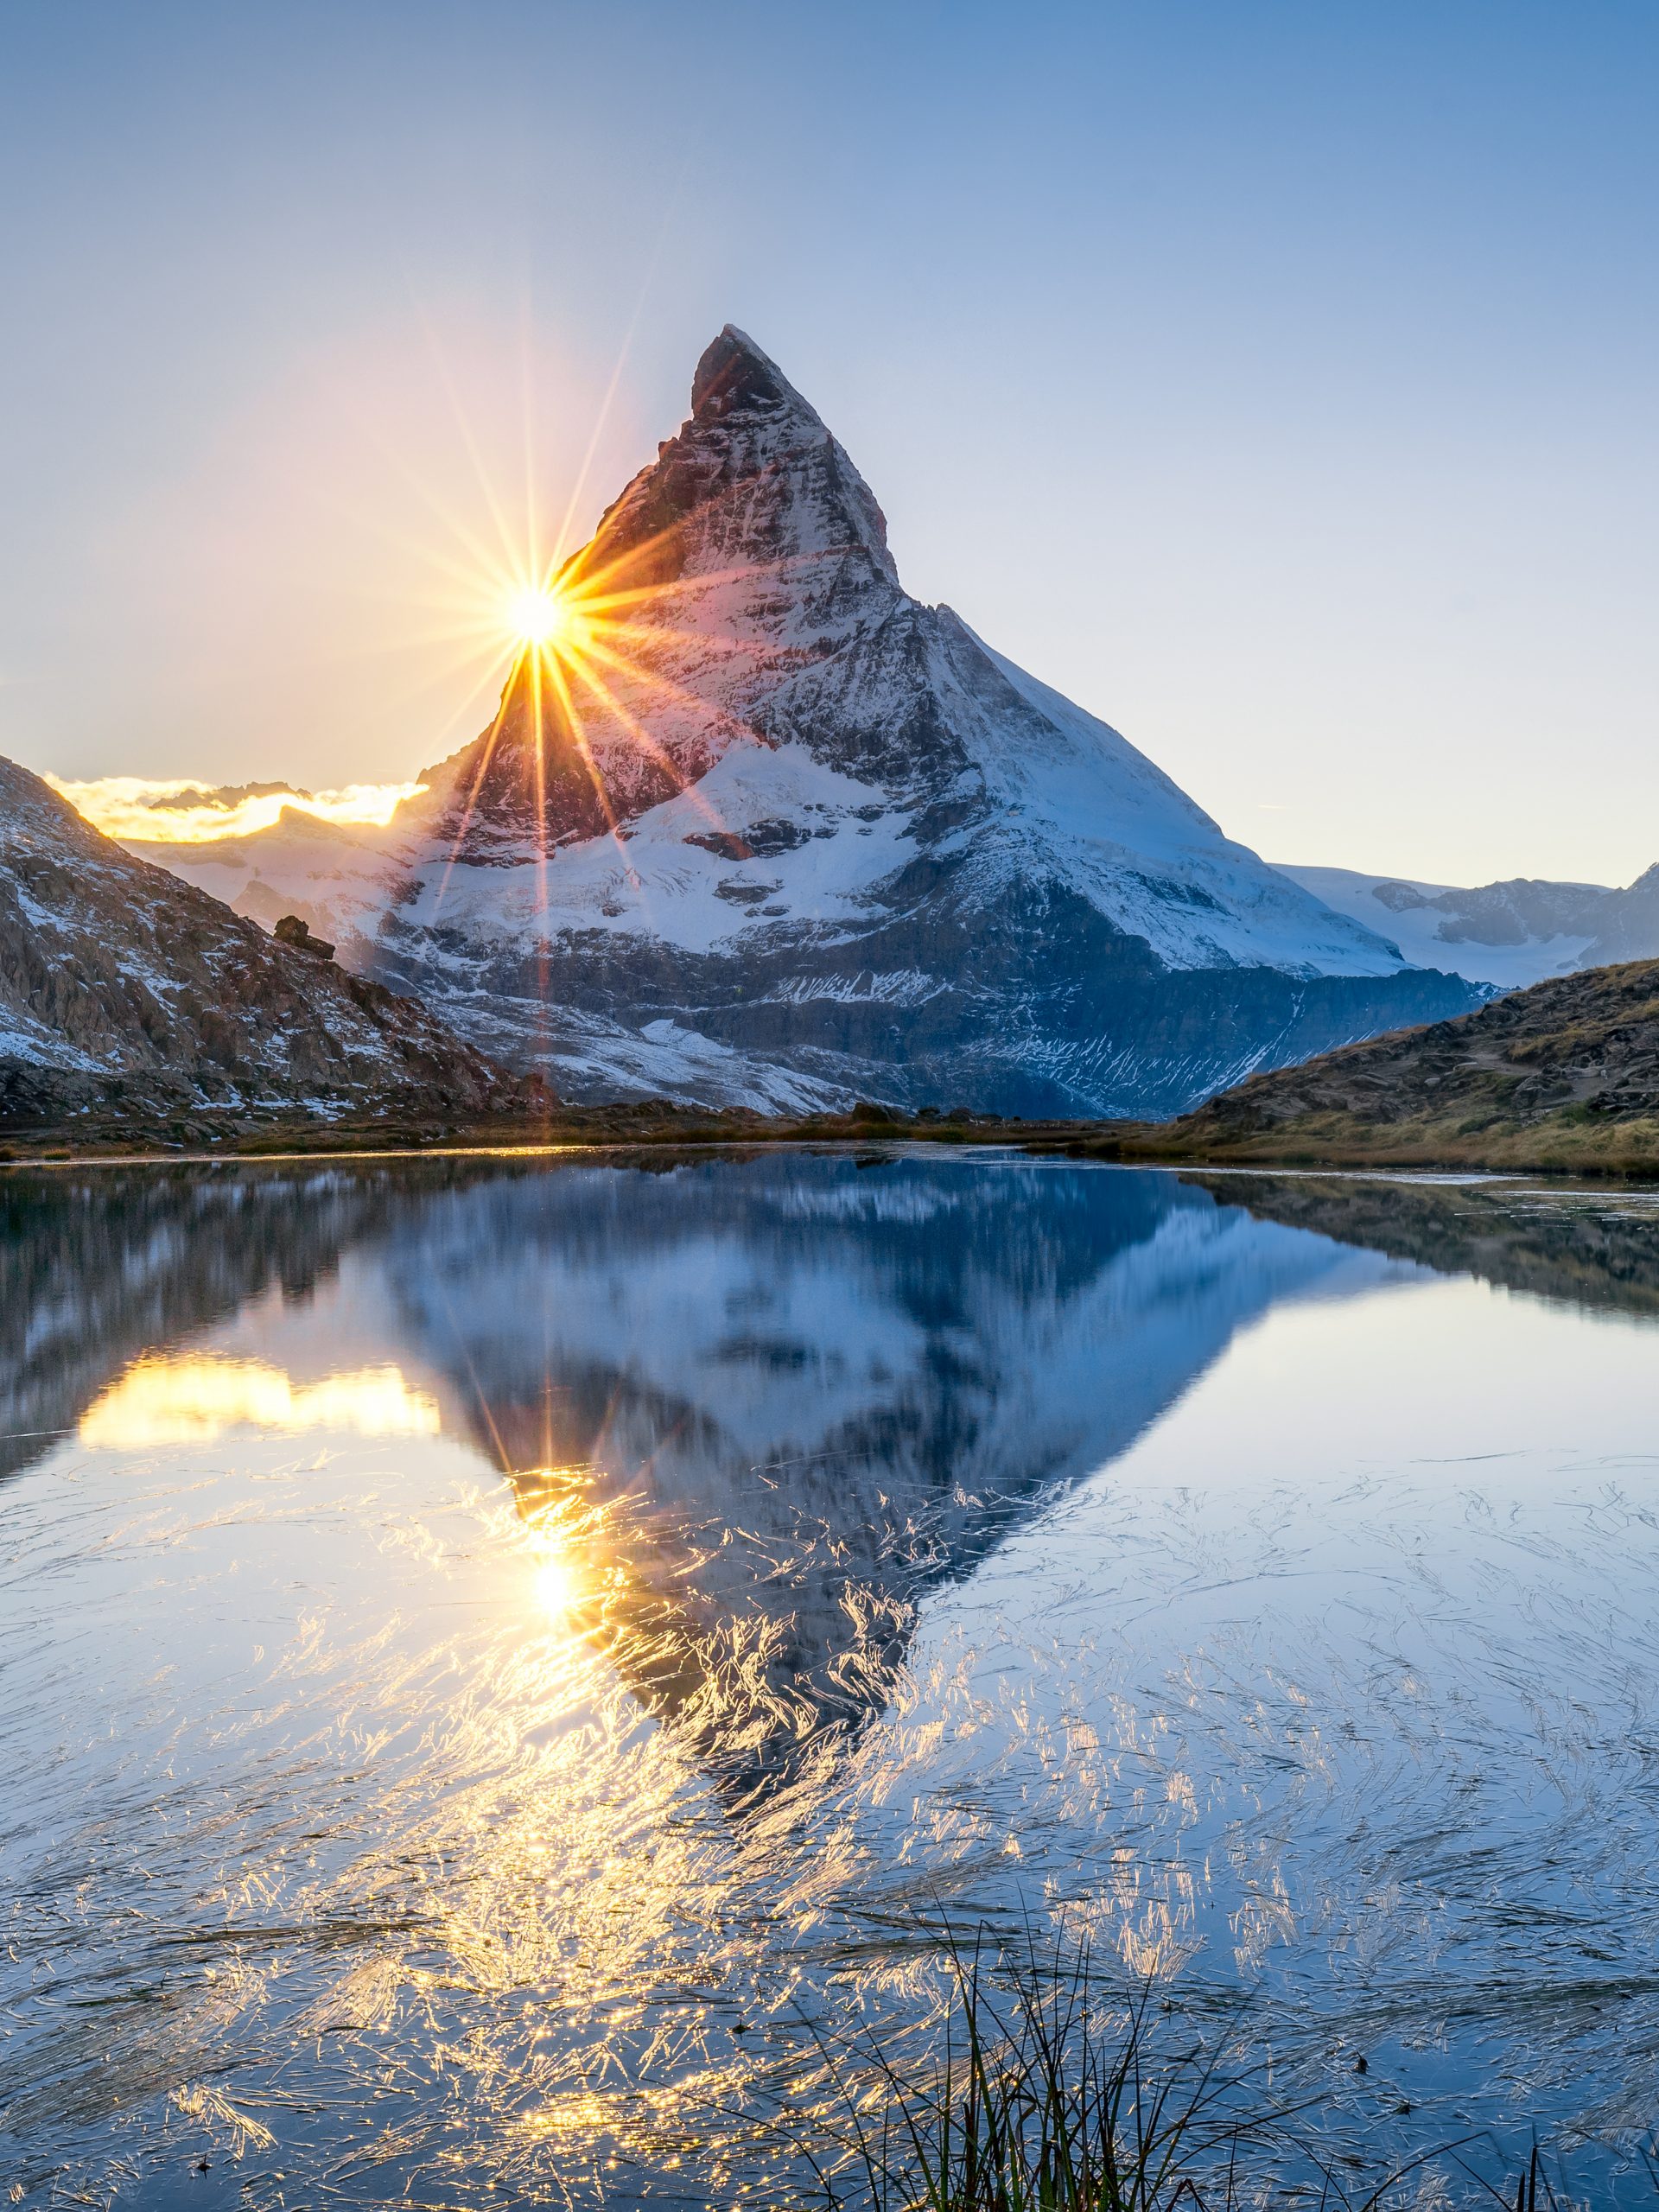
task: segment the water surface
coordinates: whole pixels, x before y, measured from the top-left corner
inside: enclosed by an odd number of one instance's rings
[[[1633,2148],[1659,2109],[1659,1213],[1652,1198],[1502,1185],[1223,1177],[902,1150],[684,1160],[475,1159],[12,1173],[0,1187],[0,1849],[5,1867],[0,2181],[19,2202],[214,2208],[803,2200],[766,2115],[812,2097],[812,2037],[864,2022],[924,2044],[940,2005],[937,1924],[1086,1940],[1126,1988],[1153,1976],[1173,2017],[1268,2056],[1283,2094],[1318,2095],[1331,2145],[1372,2163],[1472,2131],[1507,2154],[1540,2126],[1599,2202],[1653,2201]]]

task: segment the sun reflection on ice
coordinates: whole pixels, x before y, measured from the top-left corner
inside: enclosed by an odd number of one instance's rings
[[[296,1382],[284,1370],[263,1360],[206,1354],[149,1356],[137,1360],[84,1414],[77,1429],[80,1442],[98,1449],[140,1449],[173,1444],[207,1443],[236,1428],[290,1432],[329,1429],[365,1436],[435,1436],[441,1432],[441,1411],[435,1398],[410,1384],[398,1366],[390,1363],[334,1375],[307,1383]]]
[[[534,1586],[537,1603],[555,1624],[565,1623],[578,1604],[582,1595],[582,1584],[571,1560],[556,1552],[543,1557],[534,1572]]]
[[[613,1600],[626,1588],[628,1578],[613,1554],[620,1530],[613,1515],[591,1496],[592,1470],[585,1465],[547,1465],[511,1472],[515,1516],[522,1529],[521,1542],[528,1547],[531,1586],[536,1606],[551,1626],[563,1633],[595,1638],[602,1649]]]

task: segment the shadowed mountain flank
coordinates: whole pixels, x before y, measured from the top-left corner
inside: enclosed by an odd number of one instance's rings
[[[1355,1045],[1293,1069],[1254,1077],[1147,1140],[1161,1155],[1297,1165],[1394,1164],[1659,1172],[1659,960],[1586,970],[1513,993],[1467,1016]]]

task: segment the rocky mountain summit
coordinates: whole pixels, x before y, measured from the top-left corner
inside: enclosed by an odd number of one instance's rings
[[[298,1107],[323,1114],[369,1109],[476,1116],[529,1103],[529,1090],[455,1039],[426,1007],[340,968],[312,946],[277,942],[256,924],[103,836],[37,777],[0,760],[0,1128],[22,1130],[90,1115],[118,1115],[137,1124],[224,1109],[252,1115]]]
[[[756,345],[728,326],[698,363],[690,417],[610,508],[559,582],[579,620],[568,645],[522,658],[489,730],[434,769],[370,855],[361,836],[340,851],[336,899],[309,834],[305,867],[286,868],[273,836],[253,867],[260,900],[298,913],[365,971],[416,990],[483,1050],[545,1069],[575,1099],[648,1095],[802,1111],[869,1096],[901,1106],[968,1104],[1018,1114],[1172,1114],[1247,1073],[1390,1027],[1466,1009],[1482,995],[1459,978],[1410,967],[1385,938],[1328,907],[1236,843],[1126,740],[995,653],[950,608],[919,604],[900,585],[877,501],[820,417]],[[235,897],[231,855],[168,856]]]

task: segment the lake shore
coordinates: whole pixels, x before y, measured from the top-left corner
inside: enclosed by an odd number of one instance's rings
[[[251,1117],[201,1111],[158,1124],[104,1117],[92,1126],[0,1130],[0,1165],[129,1164],[196,1158],[247,1159],[459,1150],[601,1149],[623,1146],[677,1148],[897,1141],[972,1147],[998,1145],[1077,1159],[1179,1167],[1519,1173],[1659,1180],[1659,1116],[1609,1121],[1571,1108],[1523,1127],[1497,1125],[1473,1133],[1429,1114],[1382,1125],[1339,1112],[1299,1119],[1292,1129],[1211,1127],[1212,1108],[1178,1122],[1081,1120],[1025,1121],[963,1109],[906,1116],[868,1104],[843,1115],[772,1116],[647,1101],[565,1109],[546,1117],[515,1115],[474,1122],[377,1116]]]

